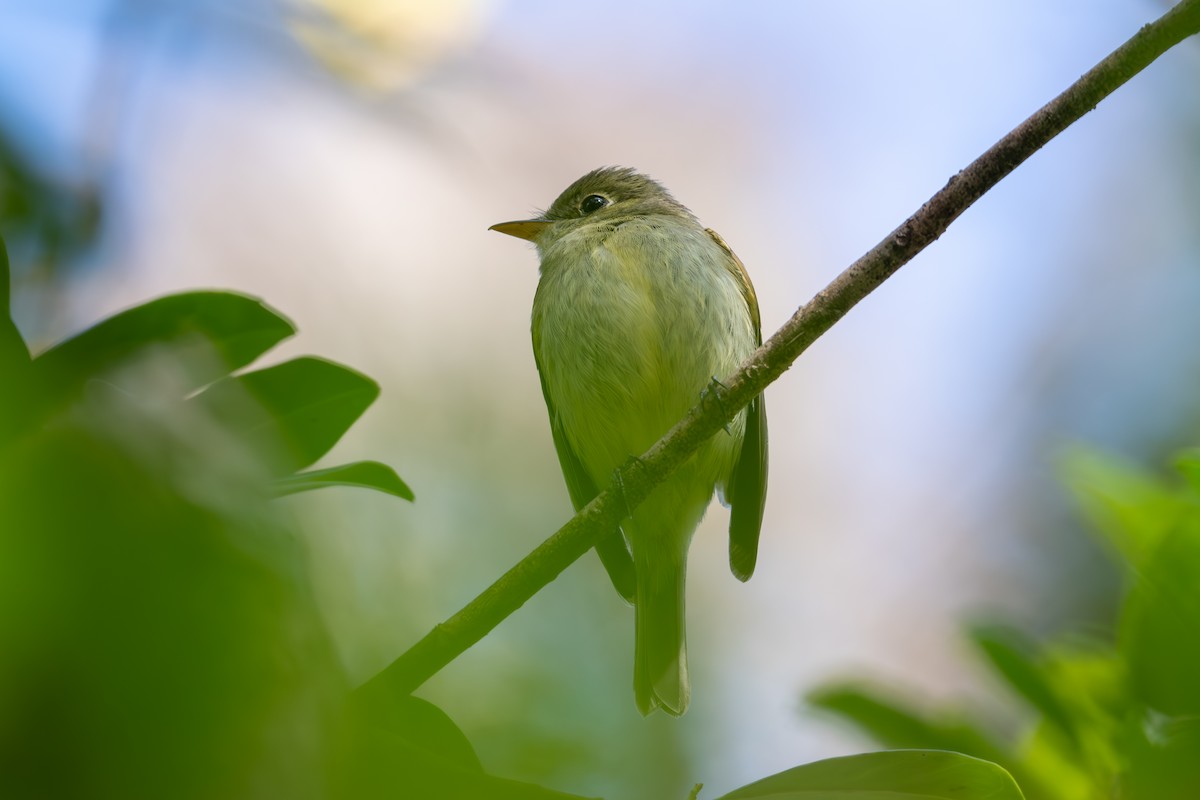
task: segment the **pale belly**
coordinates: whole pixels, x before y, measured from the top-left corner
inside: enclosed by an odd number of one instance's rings
[[[700,258],[687,258],[678,250],[658,256],[634,230],[624,236],[618,232],[593,248],[589,259],[576,259],[566,268],[545,270],[535,303],[535,326],[540,327],[540,361],[549,394],[569,441],[597,486],[607,485],[614,469],[648,449],[700,399],[713,378],[724,379],[736,369],[755,347],[755,334],[740,288],[717,259],[721,251],[707,248],[707,236],[695,242]],[[726,433],[717,433],[680,472],[680,477],[708,496],[731,472],[742,437],[743,419],[740,414]],[[654,264],[649,270],[633,266],[638,260]]]

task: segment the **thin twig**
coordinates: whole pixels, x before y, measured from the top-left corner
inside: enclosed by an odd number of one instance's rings
[[[379,692],[408,694],[493,629],[616,526],[624,515],[645,499],[652,489],[790,366],[800,354],[854,306],[944,232],[959,215],[1030,156],[1167,50],[1200,31],[1200,0],[1183,0],[1159,19],[1145,27],[1048,104],[1041,108],[954,177],[915,213],[796,312],[727,382],[721,404],[701,403],[638,460],[619,470],[624,496],[619,499],[610,486],[565,525],[456,614],[440,624],[406,652],[356,691],[358,700],[369,703]]]

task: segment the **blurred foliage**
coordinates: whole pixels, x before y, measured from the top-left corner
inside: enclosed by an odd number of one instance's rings
[[[968,638],[1017,701],[1035,714],[1033,724],[1014,742],[999,736],[996,722],[952,710],[928,712],[902,693],[854,683],[835,683],[816,690],[808,697],[811,704],[848,720],[888,747],[950,749],[996,762],[1011,772],[1031,800],[1168,800],[1200,797],[1200,451],[1190,449],[1175,460],[1182,480],[1163,480],[1113,459],[1080,448],[1064,458],[1064,479],[1095,532],[1124,567],[1126,587],[1114,643],[1076,635],[1043,645],[1012,628],[998,625],[975,626]]]
[[[0,130],[0,231],[23,255],[23,263],[30,265],[37,263],[53,266],[69,259],[92,242],[99,231],[101,208],[98,190],[92,186],[70,186],[38,171],[9,138]]]
[[[386,466],[372,461],[302,472],[334,444],[379,393],[373,381],[346,367],[310,357],[233,375],[295,331],[290,322],[256,299],[225,292],[193,292],[161,298],[110,318],[33,358],[10,317],[8,257],[0,244],[0,376],[0,623],[0,797],[565,797],[556,793],[487,776],[462,733],[441,711],[415,698],[402,698],[389,708],[356,709],[313,599],[303,547],[272,497],[332,485],[359,485],[412,499],[411,490]]]

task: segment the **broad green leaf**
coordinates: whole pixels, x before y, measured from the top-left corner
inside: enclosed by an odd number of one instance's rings
[[[373,489],[411,501],[415,500],[413,492],[391,467],[375,461],[362,461],[328,468],[303,472],[277,480],[274,485],[278,495],[286,495],[334,486],[347,486]]]
[[[1079,447],[1067,452],[1061,462],[1063,480],[1093,525],[1128,562],[1136,568],[1183,512],[1183,507],[1174,492],[1143,470],[1092,450]]]
[[[260,797],[298,797],[325,781],[345,680],[314,602],[298,541],[224,448],[205,449],[202,428],[160,424],[155,418],[132,430],[93,404],[29,434],[0,455],[0,638],[5,677],[0,682],[3,736],[0,797],[175,798],[246,798],[249,779]],[[180,448],[179,428],[200,438],[196,447]],[[69,771],[46,766],[70,762]]]
[[[978,625],[969,631],[969,638],[1017,693],[1023,697],[1068,739],[1073,746],[1079,746],[1079,732],[1067,706],[1036,655],[1037,646],[1015,628],[998,625]]]
[[[190,348],[201,348],[202,357],[177,359],[195,389],[248,364],[279,342],[295,333],[295,328],[287,319],[258,299],[233,292],[196,291],[162,297],[119,313],[40,354],[35,360],[35,368],[43,391],[57,402],[78,389],[89,379],[105,373],[152,347],[170,347],[175,355],[188,353]]]
[[[1126,602],[1123,613],[1119,646],[1128,663],[1135,692],[1149,708],[1170,715],[1200,715],[1200,516],[1194,515],[1167,535],[1148,559]]]
[[[899,750],[863,754],[814,762],[785,771],[756,782],[723,796],[720,800],[896,800],[1022,800],[1023,795],[1011,776],[998,765],[957,753],[933,750]]]
[[[302,357],[273,366],[218,381],[195,396],[193,402],[201,404],[266,457],[281,477],[308,466],[329,451],[379,394],[379,386],[365,375],[330,361],[313,357]]]
[[[404,695],[368,706],[355,707],[360,723],[376,729],[388,732],[430,758],[436,758],[455,768],[475,773],[482,773],[482,766],[474,750],[466,736],[443,710],[428,701],[409,695]]]
[[[465,735],[441,709],[419,698],[404,695],[380,701],[377,696],[370,705],[353,703],[350,710],[354,726],[350,761],[345,772],[345,796],[357,798],[421,798],[425,800],[457,800],[461,798],[484,798],[499,800],[583,800],[575,795],[569,795],[535,785],[509,780],[486,774]]]

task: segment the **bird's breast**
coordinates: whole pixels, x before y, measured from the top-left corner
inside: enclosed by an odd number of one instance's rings
[[[542,274],[534,304],[535,342],[546,388],[564,430],[593,474],[605,475],[631,455],[643,452],[692,406],[713,377],[725,378],[754,350],[755,335],[743,295],[722,259],[726,257],[701,228],[681,225],[651,226],[631,221],[604,236],[568,236],[543,253]]]

